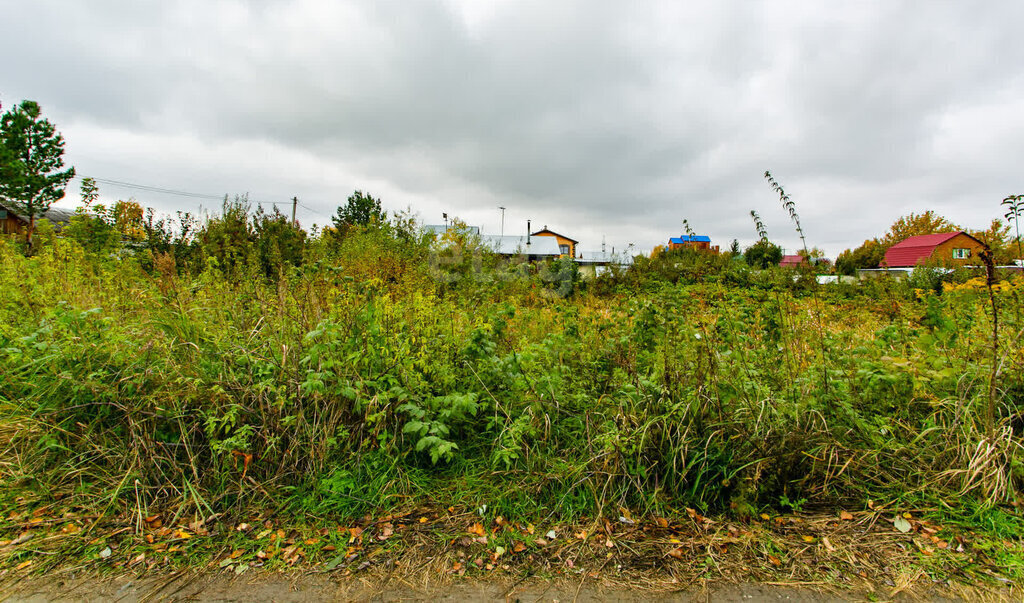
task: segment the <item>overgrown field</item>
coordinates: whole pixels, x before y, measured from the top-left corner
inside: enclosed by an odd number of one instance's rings
[[[0,243],[0,566],[53,568],[64,555],[101,562],[113,552],[117,567],[169,563],[174,550],[223,566],[265,564],[274,553],[294,564],[304,541],[309,560],[355,568],[397,529],[436,543],[432,563],[451,569],[497,565],[504,550],[534,552],[552,568],[564,568],[564,546],[552,548],[542,526],[602,525],[592,569],[605,567],[617,538],[644,538],[617,553],[618,567],[659,567],[677,557],[724,578],[753,564],[813,580],[820,576],[814,564],[833,557],[855,577],[912,555],[909,541],[876,546],[906,527],[926,550],[950,546],[954,566],[922,561],[930,574],[1022,578],[1021,521],[1024,279],[998,281],[921,271],[907,284],[889,280],[821,287],[793,272],[754,270],[733,258],[686,251],[638,261],[631,269],[583,282],[571,263],[505,264],[459,240],[456,254],[401,229],[369,228],[299,240],[247,231],[242,213],[236,238],[221,217],[192,240],[151,237],[145,245],[94,248],[50,234],[30,257],[10,239]],[[830,513],[811,536],[800,513]],[[461,536],[468,547],[455,558],[447,547]],[[738,554],[732,567],[715,555]],[[982,534],[971,541],[957,529]]]
[[[798,510],[840,504],[863,509],[869,500],[938,507],[969,515],[983,509],[1015,510],[1024,476],[1021,453],[1024,349],[1021,336],[1023,281],[997,284],[991,300],[982,280],[924,292],[890,281],[813,291],[784,276],[771,278],[726,266],[665,278],[651,267],[584,285],[571,277],[564,292],[524,267],[483,266],[478,274],[446,279],[424,246],[356,232],[337,250],[307,250],[307,259],[268,278],[258,262],[240,262],[230,270],[211,256],[198,268],[184,269],[171,254],[122,253],[116,258],[86,252],[72,241],[57,239],[27,259],[9,242],[0,243],[0,405],[2,504],[27,494],[128,515],[167,509],[204,515],[261,508],[320,517],[350,517],[420,504],[487,508],[503,516],[577,518],[632,512],[676,516],[687,507],[744,516],[770,508]],[[993,348],[992,302],[998,309],[998,345]]]

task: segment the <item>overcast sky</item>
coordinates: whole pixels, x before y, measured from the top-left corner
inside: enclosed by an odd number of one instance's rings
[[[610,246],[650,249],[682,231],[682,219],[725,246],[735,237],[746,245],[757,237],[748,212],[758,210],[772,238],[792,250],[798,243],[787,215],[762,177],[768,168],[796,202],[809,242],[831,254],[883,233],[899,215],[933,209],[968,227],[983,227],[1000,215],[999,200],[1024,191],[1024,2],[723,2],[464,0],[293,1],[0,0],[0,100],[6,110],[22,99],[35,99],[66,137],[67,159],[82,175],[210,195],[249,193],[253,200],[288,202],[297,194],[302,224],[323,223],[355,188],[372,193],[391,211],[411,207],[425,223],[442,223],[442,211],[497,234],[502,206],[506,206],[505,233],[524,232],[527,219],[580,240],[580,251],[598,251],[603,235]],[[216,207],[214,201],[101,185],[104,198],[128,198],[165,211]],[[75,180],[63,205],[79,197]]]

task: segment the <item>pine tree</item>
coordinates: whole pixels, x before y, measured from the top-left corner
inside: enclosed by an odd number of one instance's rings
[[[62,198],[67,184],[75,173],[74,167],[63,170],[64,138],[47,119],[41,119],[41,110],[37,102],[26,100],[0,117],[0,197],[14,211],[27,217],[29,222],[25,240],[30,247],[36,219],[44,214],[54,202]]]

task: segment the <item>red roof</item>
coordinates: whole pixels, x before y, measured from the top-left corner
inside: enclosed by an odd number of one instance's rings
[[[885,265],[892,267],[913,267],[929,258],[938,246],[961,234],[966,234],[961,232],[950,232],[915,236],[909,237],[890,247],[885,254]]]
[[[805,258],[800,255],[784,255],[781,260],[779,265],[785,267],[796,267],[806,262]]]

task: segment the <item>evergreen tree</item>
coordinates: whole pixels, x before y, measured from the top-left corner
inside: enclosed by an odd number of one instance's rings
[[[65,187],[75,173],[74,168],[63,169],[64,139],[49,121],[41,118],[41,110],[37,102],[26,100],[0,118],[0,198],[16,212],[25,216],[30,220],[25,238],[30,247],[36,219],[44,214],[54,202],[63,197]]]

